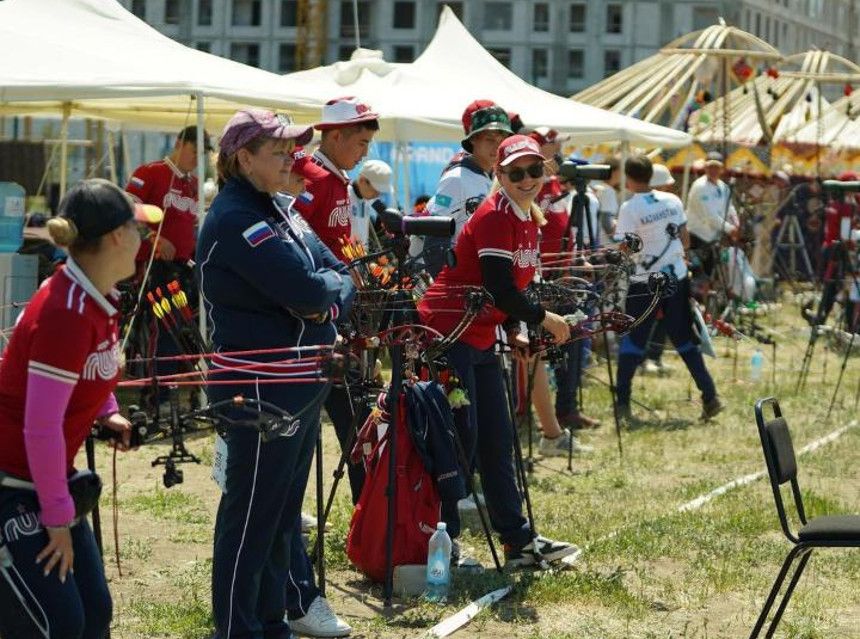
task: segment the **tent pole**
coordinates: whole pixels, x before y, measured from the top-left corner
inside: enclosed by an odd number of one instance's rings
[[[689,151],[685,157],[682,183],[681,200],[686,204],[687,196],[689,191],[692,159],[692,144]]]
[[[116,163],[115,142],[114,132],[108,128],[107,134],[108,156],[110,176],[111,183],[118,184],[118,179]]]
[[[68,131],[70,112],[71,108],[70,103],[66,102],[63,105],[63,115],[61,129],[61,147],[60,170],[60,199],[66,194],[67,185],[68,155]]]
[[[198,187],[197,191],[198,205],[198,230],[202,225],[206,210],[204,191],[204,183],[206,178],[205,165],[204,114],[204,100],[202,92],[197,92],[195,96],[196,100],[196,151]],[[204,308],[203,291],[201,286],[199,292],[198,309],[198,321],[200,334],[205,342],[207,331],[206,315]],[[208,403],[205,391],[202,386],[199,391],[199,400],[203,407]],[[205,359],[200,358],[200,369],[205,373],[208,367]]]
[[[407,212],[411,212],[411,168],[409,158],[409,142],[402,142],[401,151],[403,160],[404,174],[404,200],[403,204],[404,208]]]
[[[123,167],[124,173],[123,177],[130,175],[131,167],[131,160],[130,149],[127,131],[123,127],[120,131],[122,145],[123,159]]]
[[[630,154],[630,142],[625,140],[621,146],[620,178],[619,187],[619,206],[625,202],[627,198],[627,189],[625,167]]]

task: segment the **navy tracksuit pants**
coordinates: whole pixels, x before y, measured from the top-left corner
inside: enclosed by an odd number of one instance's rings
[[[319,428],[319,415],[322,396],[316,397],[319,388],[297,390],[287,385],[212,386],[208,390],[212,402],[240,393],[252,397],[257,396],[295,414],[310,402],[314,404],[303,413],[296,431],[264,443],[258,433],[251,428],[233,428],[227,434],[226,492],[221,497],[215,527],[212,585],[212,596],[217,638],[286,639],[291,637],[289,627],[284,621],[288,587],[295,578],[291,573],[291,567],[302,560],[305,551],[301,544],[300,513]]]
[[[48,543],[48,535],[39,522],[39,506],[35,491],[4,488],[0,488],[0,591],[0,635],[6,639],[30,639],[34,637],[46,637],[50,639],[102,639],[107,635],[112,617],[112,602],[106,581],[102,563],[90,525],[84,520],[71,528],[74,556],[73,573],[68,573],[64,584],[60,582],[56,566],[48,576],[44,576],[43,567],[47,559],[40,564],[35,564],[35,559]],[[9,585],[10,580],[25,600],[20,601]],[[11,556],[11,566],[5,566]]]
[[[513,457],[513,427],[511,423],[508,401],[499,360],[493,349],[482,351],[457,341],[447,352],[448,361],[455,369],[468,396],[468,423],[460,432],[467,459],[476,461],[491,523],[505,545],[521,547],[531,542],[533,536],[522,511],[522,499],[517,487]],[[458,536],[460,528],[456,504],[442,503],[442,515],[452,538]]]
[[[705,402],[712,400],[717,394],[713,380],[706,367],[692,329],[692,318],[689,303],[689,278],[684,278],[678,282],[677,291],[671,296],[659,302],[658,308],[662,307],[666,333],[687,367]],[[649,317],[623,338],[619,349],[617,391],[618,404],[622,406],[629,406],[630,402],[632,380],[638,367],[645,357],[648,338],[655,319],[653,311]],[[632,282],[629,288],[626,309],[628,315],[638,317],[645,311],[652,298],[645,283]]]

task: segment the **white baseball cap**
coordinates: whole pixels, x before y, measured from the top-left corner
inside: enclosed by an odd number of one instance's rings
[[[322,113],[322,121],[315,125],[316,130],[324,130],[350,126],[364,122],[378,120],[379,115],[371,110],[370,106],[362,102],[358,98],[350,96],[332,99],[323,106]]]
[[[382,194],[393,192],[393,172],[391,167],[385,162],[381,160],[368,160],[362,166],[359,172],[359,177],[365,177],[370,183],[375,190]]]
[[[675,180],[671,174],[670,170],[664,164],[653,164],[653,173],[650,181],[649,186],[653,188],[665,186],[669,186],[675,184]]]

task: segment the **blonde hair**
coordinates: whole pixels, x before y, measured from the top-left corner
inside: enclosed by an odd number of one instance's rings
[[[80,236],[77,227],[71,219],[64,217],[53,217],[46,222],[47,229],[52,240],[56,245],[67,250],[71,255],[87,252],[97,252],[101,244],[101,237],[92,239],[85,239]]]
[[[546,225],[547,221],[543,211],[537,203],[533,201],[530,206],[529,209],[532,221],[539,227]],[[492,185],[487,197],[493,195],[497,192],[502,189],[501,185],[497,178],[494,178]]]
[[[47,228],[53,242],[58,246],[66,248],[72,246],[78,238],[78,231],[75,225],[70,219],[62,217],[55,217],[47,220]]]

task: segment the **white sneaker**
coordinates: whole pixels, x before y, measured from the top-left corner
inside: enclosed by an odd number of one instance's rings
[[[594,447],[580,443],[578,439],[572,435],[569,429],[564,429],[561,435],[553,439],[546,438],[542,436],[539,442],[538,449],[540,454],[547,457],[558,456],[567,456],[572,440],[573,454],[584,454],[592,452]]]
[[[309,514],[302,512],[301,515],[301,532],[307,533],[316,529],[318,524],[317,518]]]
[[[649,359],[645,359],[641,366],[643,374],[648,375],[660,375],[662,367],[658,363],[653,360]]]
[[[300,618],[292,620],[286,620],[290,627],[291,631],[297,634],[310,637],[332,638],[349,636],[352,631],[351,627],[336,615],[325,598],[318,596],[311,604],[306,615]]]
[[[458,501],[457,506],[459,511],[468,513],[477,511],[477,505],[472,495],[468,495],[468,496]],[[478,498],[482,506],[486,504],[482,493],[478,493]]]

